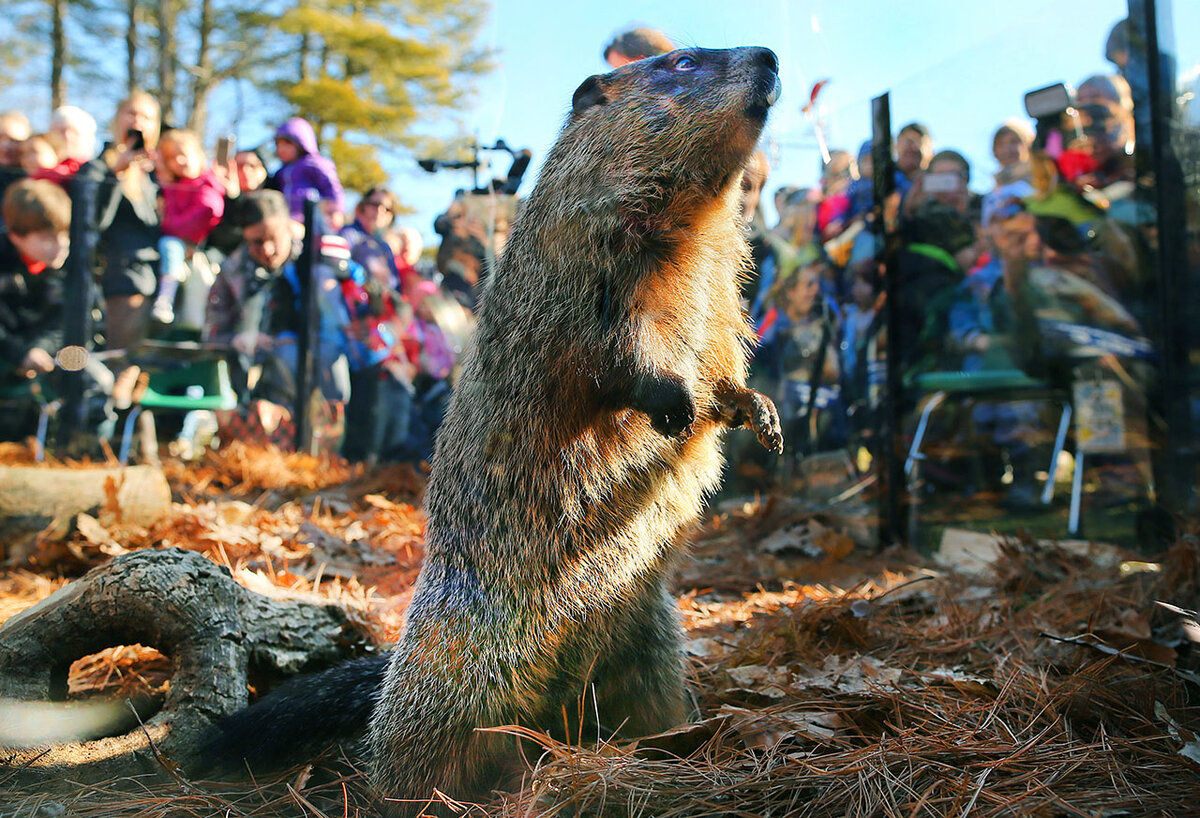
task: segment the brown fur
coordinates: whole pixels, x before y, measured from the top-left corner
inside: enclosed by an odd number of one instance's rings
[[[589,733],[640,735],[665,729],[685,718],[679,624],[665,583],[683,529],[694,521],[721,472],[720,440],[728,426],[750,426],[768,448],[783,447],[771,401],[744,388],[749,327],[738,303],[737,284],[748,254],[738,219],[740,169],[756,143],[777,82],[774,55],[764,49],[675,51],[586,81],[485,293],[474,343],[440,434],[427,499],[427,556],[400,644],[394,653],[372,721],[370,740],[375,783],[386,796],[424,799],[436,788],[456,798],[480,795],[516,751],[511,740],[476,729],[518,723],[572,734],[580,728],[581,698]]]

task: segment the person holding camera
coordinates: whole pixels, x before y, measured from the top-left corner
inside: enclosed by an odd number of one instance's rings
[[[99,251],[102,267],[100,283],[103,296],[107,345],[111,349],[128,349],[136,346],[149,333],[152,299],[157,290],[160,232],[157,205],[158,190],[151,151],[157,146],[160,128],[160,108],[153,97],[143,92],[137,92],[120,103],[112,124],[112,140],[100,156],[79,171],[99,181],[96,215],[100,238]]]

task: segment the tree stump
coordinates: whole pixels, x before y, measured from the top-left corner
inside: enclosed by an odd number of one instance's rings
[[[200,739],[215,721],[247,705],[249,668],[271,669],[287,674],[345,657],[351,647],[367,643],[366,635],[354,629],[339,606],[272,600],[241,587],[226,569],[193,552],[177,549],[140,551],[117,557],[0,626],[0,703],[18,713],[24,703],[62,702],[66,697],[67,670],[73,661],[114,645],[139,643],[153,647],[173,660],[174,672],[163,707],[140,725],[131,712],[119,735],[0,751],[5,772],[32,783],[65,778],[75,781],[101,781],[162,770],[155,753],[187,767],[194,759]],[[0,743],[23,744],[5,735],[6,724],[0,722]]]

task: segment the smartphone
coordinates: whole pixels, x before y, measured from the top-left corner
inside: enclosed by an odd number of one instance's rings
[[[135,151],[140,151],[145,149],[145,141],[144,134],[139,129],[129,129],[126,134],[126,142],[130,150]]]
[[[223,166],[228,164],[235,152],[236,137],[231,134],[218,139],[216,150],[216,163]]]
[[[952,172],[934,173],[926,175],[922,182],[922,189],[928,193],[953,193],[961,191],[963,187],[963,180],[960,175]]]

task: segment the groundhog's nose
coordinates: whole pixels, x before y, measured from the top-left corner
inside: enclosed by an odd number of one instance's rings
[[[756,47],[753,51],[752,59],[777,74],[779,69],[778,59],[775,53],[768,48]]]

